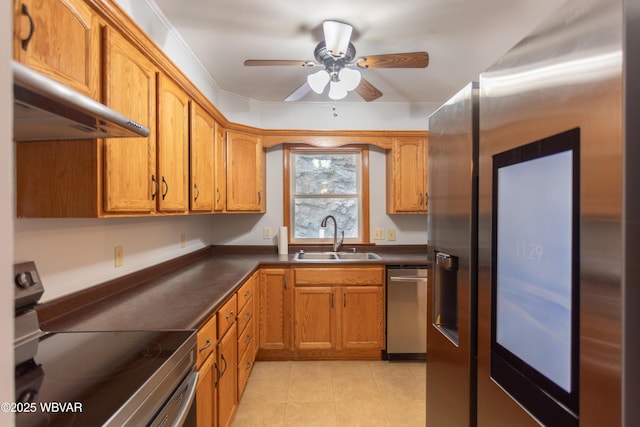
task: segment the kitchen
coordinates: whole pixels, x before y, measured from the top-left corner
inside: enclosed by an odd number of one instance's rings
[[[264,244],[262,236],[264,227],[276,228],[281,223],[282,213],[270,209],[282,205],[277,184],[267,192],[269,211],[258,219],[252,215],[240,217],[217,217],[211,222],[206,217],[184,218],[177,217],[151,220],[133,219],[76,220],[49,220],[43,221],[15,220],[15,255],[7,254],[7,259],[22,259],[27,249],[31,257],[41,257],[38,251],[43,250],[42,258],[47,260],[37,264],[46,272],[46,283],[52,285],[52,293],[48,298],[71,292],[89,284],[101,282],[110,278],[109,274],[120,275],[146,266],[145,262],[157,263],[180,255],[186,251],[195,250],[211,243],[238,244]],[[372,219],[372,224],[383,224],[384,228],[398,228],[398,243],[425,243],[420,230],[424,230],[426,221],[423,216],[416,219],[403,219],[397,224],[387,222],[383,215],[382,219]],[[118,241],[125,247],[125,270],[113,272],[112,251]],[[277,173],[281,168],[280,153],[267,153],[267,173]],[[383,165],[381,152],[371,156],[372,169]],[[179,247],[180,238],[183,233],[188,237],[184,249]],[[60,256],[60,248],[64,248],[70,256]],[[11,201],[12,186],[9,187],[6,199]],[[226,235],[219,236],[217,230],[229,230]],[[13,212],[8,212],[8,223],[12,222]],[[10,225],[7,234],[13,235]],[[12,331],[8,330],[6,335],[11,336]],[[135,238],[130,236],[135,229]],[[409,230],[406,236],[402,230]],[[281,177],[274,182],[281,182]]]

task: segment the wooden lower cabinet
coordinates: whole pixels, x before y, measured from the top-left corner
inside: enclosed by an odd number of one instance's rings
[[[198,370],[199,377],[196,392],[196,423],[197,427],[211,427],[215,425],[216,417],[217,391],[216,386],[218,374],[217,369],[216,355],[214,351]]]
[[[230,425],[237,407],[237,326],[234,322],[219,341],[217,349],[217,361],[220,372],[220,376],[217,388],[217,422],[219,427],[225,427]]]
[[[259,291],[259,339],[261,351],[280,350],[292,349],[291,329],[292,325],[292,315],[293,287],[290,278],[290,272],[288,268],[264,268],[260,270]]]
[[[196,418],[198,427],[211,427],[215,425],[215,419],[217,399],[216,390],[219,374],[216,356],[217,328],[217,316],[213,315],[198,329],[197,336],[197,356],[196,363],[199,375],[196,393]]]
[[[336,324],[335,289],[331,287],[301,287],[295,289],[295,310],[294,315],[295,321],[294,332],[296,349],[332,349],[336,348]]]
[[[349,286],[341,288],[342,295],[341,322],[341,348],[346,349],[383,349],[385,345],[385,313],[384,286]]]
[[[264,360],[343,359],[379,359],[385,346],[384,266],[373,266],[355,265],[347,267],[326,267],[264,268],[260,270],[259,323],[260,333],[258,358]]]

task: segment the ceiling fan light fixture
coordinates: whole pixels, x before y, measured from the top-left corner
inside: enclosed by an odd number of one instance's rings
[[[326,86],[330,79],[330,76],[328,72],[324,70],[320,70],[307,76],[307,81],[312,90],[317,93],[321,94]]]
[[[351,25],[341,22],[328,20],[323,22],[323,30],[327,52],[334,57],[341,57],[345,56],[351,37],[353,29]]]
[[[346,97],[348,92],[345,85],[342,81],[330,81],[330,87],[328,95],[330,99],[337,100],[342,99]]]
[[[352,91],[357,88],[360,83],[361,79],[361,73],[357,70],[349,68],[343,68],[338,74],[340,81],[344,84],[346,91]]]

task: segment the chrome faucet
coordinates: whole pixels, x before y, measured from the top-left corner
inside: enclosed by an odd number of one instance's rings
[[[331,215],[326,215],[328,216],[324,217],[321,223],[321,227],[326,227],[327,225],[327,221],[328,219],[332,219],[334,224],[334,229],[333,244],[332,249],[333,247],[333,252],[338,252],[343,243],[344,237],[344,230],[342,230],[341,234],[341,238],[339,242],[337,239],[337,223],[335,217]]]

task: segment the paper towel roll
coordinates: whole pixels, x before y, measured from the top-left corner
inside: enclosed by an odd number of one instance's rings
[[[278,252],[280,255],[284,255],[288,254],[288,236],[287,227],[283,226],[279,228],[278,237]]]

